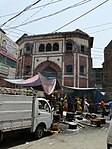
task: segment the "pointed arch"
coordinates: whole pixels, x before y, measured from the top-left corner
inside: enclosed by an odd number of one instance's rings
[[[42,75],[47,76],[56,77],[57,81],[58,79],[59,84],[62,84],[62,70],[59,65],[54,62],[47,60],[41,63],[36,67],[34,71],[34,75],[36,75],[39,71]]]

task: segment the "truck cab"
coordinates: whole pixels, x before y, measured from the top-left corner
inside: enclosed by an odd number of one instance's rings
[[[35,105],[32,111],[32,119],[33,117],[32,124],[32,132],[35,132],[35,136],[37,139],[42,137],[44,134],[44,130],[48,130],[51,126],[51,125],[53,122],[53,115],[51,107],[46,99],[42,98],[37,98],[37,99],[33,101],[33,105]],[[36,103],[37,101],[38,103],[38,104]],[[36,107],[37,106],[39,107]]]

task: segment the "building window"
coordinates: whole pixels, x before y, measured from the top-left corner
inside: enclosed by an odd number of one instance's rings
[[[81,52],[84,53],[84,45],[81,45]]]
[[[45,45],[44,44],[40,44],[39,48],[39,52],[44,52],[45,50]]]
[[[80,75],[86,75],[85,68],[82,64],[80,67]]]
[[[31,73],[31,66],[27,65],[25,68],[25,75],[30,75]]]
[[[20,56],[22,56],[22,49],[20,49]]]
[[[71,65],[67,65],[66,68],[66,74],[70,75],[73,74],[73,66]]]
[[[24,52],[32,53],[33,48],[33,44],[29,43],[26,43],[25,45],[25,49],[26,51]]]
[[[18,76],[21,76],[22,72],[21,66],[22,68],[20,61],[17,67],[18,73],[17,71]]]
[[[66,51],[72,51],[73,50],[73,46],[71,41],[68,41],[66,44]]]
[[[49,42],[46,46],[46,52],[48,52],[52,50],[52,47],[50,43]]]
[[[53,51],[59,51],[59,44],[57,42],[53,44]]]

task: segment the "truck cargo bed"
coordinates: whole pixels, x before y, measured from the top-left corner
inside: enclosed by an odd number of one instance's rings
[[[2,132],[7,131],[13,130],[26,128],[31,127],[32,113],[32,97],[24,96],[15,96],[17,95],[9,96],[7,95],[3,96],[5,95],[1,96],[0,94],[0,129]]]

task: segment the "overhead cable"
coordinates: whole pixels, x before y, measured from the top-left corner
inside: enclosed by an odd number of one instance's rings
[[[42,7],[37,11],[24,21],[22,23],[26,22],[28,20],[32,17],[43,9],[51,3],[52,3],[53,0],[52,0],[48,3],[46,4],[48,5],[45,5]],[[9,28],[9,25],[10,25],[19,18],[15,18],[17,19],[15,20],[9,24],[8,26]],[[13,29],[8,33],[13,32],[14,29]]]
[[[71,6],[65,8],[61,10],[51,14],[41,17],[37,19],[33,20],[30,21],[16,26],[7,28],[5,30],[13,29],[26,25],[40,20],[53,16],[63,12],[69,9],[83,5],[88,2],[92,0],[84,1],[86,0],[84,0]]]
[[[97,33],[108,30],[112,29],[112,27],[108,27],[110,28],[107,28],[99,30],[89,33],[89,34],[93,34]]]
[[[35,5],[42,0],[39,0],[34,3],[28,6],[19,13],[8,20],[1,25],[1,27],[2,27],[10,21],[19,16],[24,12],[31,8],[31,7]]]
[[[25,23],[27,21],[39,12],[47,6],[48,5],[44,5],[44,6],[39,9],[39,10],[32,14],[32,15],[22,22],[23,23]],[[53,0],[52,0],[47,4],[49,5]]]
[[[53,4],[64,0],[58,0],[56,1],[47,3],[43,5],[37,6],[33,8],[28,9],[27,11],[28,11],[42,7],[48,5]],[[2,18],[14,15],[19,13],[21,12],[17,12],[13,13],[0,16],[0,18]]]
[[[53,33],[56,32],[61,29],[67,26],[77,20],[83,17],[93,11],[98,8],[110,0],[107,0],[103,2],[98,5],[85,13],[78,17],[69,22],[55,30]]]
[[[81,29],[85,30],[86,28],[86,30],[94,28],[100,27],[112,24],[112,22],[108,22],[106,23],[100,24],[88,27],[84,28]]]

